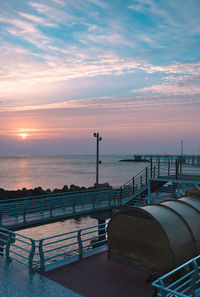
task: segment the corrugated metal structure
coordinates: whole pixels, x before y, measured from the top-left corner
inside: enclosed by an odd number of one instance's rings
[[[141,269],[161,273],[165,273],[184,263],[194,257],[200,254],[200,197],[184,197],[177,200],[168,200],[159,204],[149,205],[140,208],[132,207],[128,207],[123,209],[112,217],[108,226],[108,258],[114,260],[132,265]]]

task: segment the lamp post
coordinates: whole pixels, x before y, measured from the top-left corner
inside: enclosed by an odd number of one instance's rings
[[[96,137],[97,140],[96,145],[96,186],[98,186],[99,180],[99,164],[101,164],[101,161],[99,159],[99,143],[102,139],[103,138],[99,136],[99,133],[94,133],[93,136]]]
[[[183,155],[183,147],[184,141],[182,140],[180,141],[181,145],[181,155]]]

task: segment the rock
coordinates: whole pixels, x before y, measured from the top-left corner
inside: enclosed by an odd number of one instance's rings
[[[73,185],[75,184],[71,184],[70,187],[70,191],[79,191],[81,188],[78,186]]]
[[[62,192],[68,192],[69,190],[68,185],[64,185],[62,189]]]

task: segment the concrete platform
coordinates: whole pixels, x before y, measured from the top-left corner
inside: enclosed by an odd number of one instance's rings
[[[76,293],[65,287],[64,287],[37,273],[29,273],[28,269],[25,265],[18,263],[14,261],[6,264],[5,257],[0,256],[0,296],[3,297],[83,297],[77,293]]]
[[[142,271],[137,270],[133,268],[120,263],[107,261],[107,254],[105,251],[104,253],[98,254],[74,263],[70,264],[64,266],[44,273],[45,276],[54,281],[80,294],[85,297],[151,297],[152,293],[151,284],[147,284],[145,280],[148,276],[148,274]]]

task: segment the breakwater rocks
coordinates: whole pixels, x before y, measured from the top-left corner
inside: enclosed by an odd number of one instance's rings
[[[91,187],[83,187],[85,186],[80,187],[73,184],[68,187],[68,185],[64,185],[62,189],[55,188],[54,190],[48,189],[45,190],[41,188],[43,187],[37,187],[33,189],[28,189],[24,188],[16,190],[11,190],[13,191],[2,189],[4,188],[0,188],[0,200],[4,200],[11,199],[28,197],[44,195],[53,194],[64,193],[69,192],[82,191],[93,190],[97,188],[95,185]],[[105,183],[103,184],[98,185],[98,188],[101,189],[106,188],[111,186],[107,183]]]

